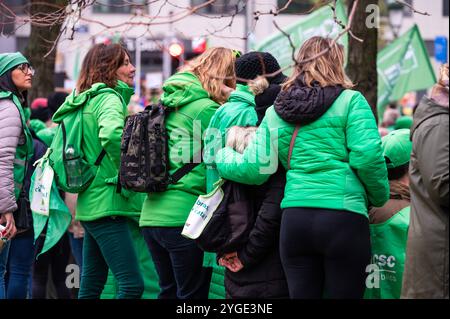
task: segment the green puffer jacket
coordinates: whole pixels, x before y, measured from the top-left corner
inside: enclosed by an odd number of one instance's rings
[[[187,163],[192,161],[195,154],[195,161],[200,160],[200,150],[203,145],[203,134],[219,105],[211,99],[208,92],[203,88],[201,83],[194,74],[187,72],[181,72],[172,76],[164,83],[161,101],[164,106],[168,107],[169,112],[166,116],[166,126],[169,136],[169,149],[170,175]],[[171,184],[165,192],[148,194],[143,206],[140,221],[140,227],[154,226],[159,227],[180,227],[184,225],[191,209],[199,195],[206,193],[206,175],[205,164],[201,163],[183,177],[176,184]]]
[[[220,178],[214,162],[215,153],[225,145],[227,129],[233,126],[252,126],[256,125],[258,118],[255,109],[255,100],[254,96],[245,85],[238,84],[235,91],[231,93],[228,101],[217,110],[211,120],[206,133],[206,144],[204,156],[204,160],[207,168],[206,174],[207,192],[212,192],[214,183]],[[204,267],[213,267],[210,289],[208,299],[225,299],[224,274],[224,267],[218,265],[216,261],[216,253],[204,253]]]
[[[301,125],[294,145],[285,191],[285,196],[281,204],[281,208],[298,207],[312,207],[352,211],[367,216],[367,208],[370,202],[372,206],[381,207],[389,198],[389,186],[386,167],[381,147],[381,141],[372,112],[365,98],[357,91],[345,90],[333,100],[322,115],[308,124]],[[215,158],[219,173],[224,178],[247,184],[263,184],[276,170],[279,158],[284,168],[288,168],[287,162],[290,143],[296,124],[291,124],[282,119],[274,107],[270,107],[253,140],[242,155],[229,148],[221,149]],[[294,115],[302,115],[293,107]],[[289,103],[298,103],[291,97]],[[304,101],[309,107],[311,101]]]
[[[248,87],[244,85],[238,84],[235,91],[231,93],[228,101],[217,110],[210,122],[206,133],[204,159],[207,169],[207,192],[212,192],[214,183],[220,178],[214,162],[215,154],[219,150],[225,146],[227,130],[233,126],[255,126],[258,120],[258,119],[255,109],[255,100],[254,96],[250,91]]]
[[[127,105],[133,93],[133,89],[123,82],[119,81],[115,89],[121,95],[122,99],[116,94],[107,92],[96,95],[84,105],[83,113],[83,151],[88,162],[94,163],[101,152],[104,148],[106,155],[99,166],[97,173],[91,185],[83,192],[79,194],[76,209],[76,219],[82,221],[91,221],[110,216],[139,216],[143,200],[145,195],[122,190],[121,194],[117,192],[117,177],[119,172],[121,139],[127,113]],[[68,112],[83,106],[80,102],[84,100],[83,96],[89,91],[99,90],[107,86],[102,83],[96,83],[89,90],[77,95],[73,92],[54,115],[53,120],[58,123],[61,117]]]

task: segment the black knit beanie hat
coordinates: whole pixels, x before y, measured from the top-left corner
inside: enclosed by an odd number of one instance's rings
[[[254,80],[257,76],[265,74],[270,74],[280,70],[280,66],[278,62],[270,53],[266,52],[258,52],[250,52],[243,55],[236,59],[235,65],[236,73],[236,77],[248,80]],[[287,77],[281,72],[276,75],[272,77],[266,77],[270,84],[281,84]],[[247,83],[238,80],[237,83],[241,84],[245,84]]]

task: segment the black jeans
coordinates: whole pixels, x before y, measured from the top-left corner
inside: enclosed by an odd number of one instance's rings
[[[146,227],[141,230],[150,252],[157,272],[159,277],[160,293],[158,299],[207,299],[211,277],[211,268],[206,268],[202,266],[204,253],[198,247],[194,241],[186,238],[181,235],[182,227]]]
[[[369,222],[365,216],[353,212],[326,209],[308,208],[288,208],[283,211],[280,238],[280,253],[288,284],[290,298],[297,299],[318,299],[323,298],[340,299],[344,298],[355,299],[362,299],[365,289],[366,267],[370,262],[371,252]]]

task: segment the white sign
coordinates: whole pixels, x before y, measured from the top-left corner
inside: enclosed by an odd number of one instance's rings
[[[49,211],[50,197],[52,185],[54,174],[54,172],[51,166],[47,164],[48,165],[39,165],[37,166],[34,174],[35,176],[34,184],[32,186],[32,200],[30,206],[31,210],[35,213],[44,215],[49,217]]]

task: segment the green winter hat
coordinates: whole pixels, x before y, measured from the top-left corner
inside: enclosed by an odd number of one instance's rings
[[[28,60],[19,52],[14,52],[16,53],[6,53],[0,54],[0,77],[4,74],[9,70],[23,63],[27,63],[29,64]]]
[[[412,149],[412,142],[410,139],[410,129],[399,129],[392,132],[382,138],[382,144],[383,154],[386,160],[388,169],[395,168],[407,164],[410,160]]]
[[[396,130],[401,129],[410,129],[413,123],[413,121],[412,117],[408,116],[403,116],[398,118],[395,124],[395,128]]]

